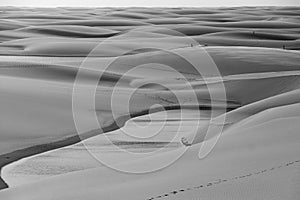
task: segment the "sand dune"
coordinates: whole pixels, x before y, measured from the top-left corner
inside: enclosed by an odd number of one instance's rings
[[[254,115],[256,118],[259,113],[263,113],[266,111],[270,112],[270,110],[276,110],[276,108],[280,108],[283,106],[292,105],[296,104],[298,107],[299,99],[299,90],[293,90],[295,91],[288,92],[280,95],[276,95],[247,105],[226,113],[225,122],[227,125],[224,129],[230,129],[230,126],[235,126],[235,124],[241,121],[246,120],[250,116],[253,120]],[[208,137],[213,137],[219,134],[217,129],[211,129],[209,135],[206,135],[208,129],[215,126],[217,127],[223,125],[223,116],[219,116],[208,122],[207,126],[203,126],[199,134],[192,134],[186,137],[182,138],[183,144],[189,145],[202,142]],[[256,125],[260,123],[259,119]],[[265,122],[263,119],[261,123]]]
[[[255,198],[278,199],[286,198],[289,199],[295,199],[298,195],[297,189],[299,169],[299,159],[298,155],[299,147],[299,137],[297,126],[291,125],[299,122],[299,117],[292,118],[281,115],[280,113],[289,113],[291,109],[283,109],[279,112],[273,109],[268,112],[268,116],[277,115],[281,117],[276,120],[272,120],[257,126],[253,126],[245,130],[233,129],[225,133],[210,156],[203,160],[197,159],[197,153],[199,149],[199,145],[192,146],[185,155],[171,166],[164,170],[154,173],[142,175],[130,175],[113,171],[105,168],[101,168],[72,173],[64,176],[57,177],[43,181],[13,188],[0,193],[1,197],[9,199],[20,198],[38,199],[43,198],[50,199],[54,197],[68,199],[72,198],[87,199],[92,199],[96,196],[100,196],[106,198],[119,199],[125,196],[134,199],[161,199],[165,198],[178,199],[184,199],[192,197],[200,197],[206,199],[217,199],[224,198],[224,192],[226,197],[236,199],[240,198],[251,199]],[[127,164],[130,165],[144,165],[147,163],[156,162],[157,157]],[[160,159],[164,159],[172,154],[177,152],[170,152],[160,156]],[[71,188],[76,188],[76,192],[66,193]],[[32,187],[36,188],[36,191],[29,191]],[[56,183],[66,183],[62,186]],[[79,182],[75,180],[86,180]],[[240,192],[233,192],[237,189]]]
[[[285,46],[290,49],[299,49],[299,20],[297,17],[297,7],[289,12],[284,8],[260,8],[259,10],[239,8],[239,10],[231,9],[191,9],[154,9],[150,10],[142,8],[114,9],[108,10],[104,8],[100,9],[63,9],[59,8],[55,9],[45,9],[46,14],[41,14],[41,11],[33,9],[23,10],[2,7],[2,9],[5,13],[1,16],[2,30],[0,34],[2,41],[12,40],[8,37],[22,38],[31,37],[45,37],[41,34],[60,37],[66,37],[97,38],[110,37],[114,34],[132,29],[132,27],[142,26],[157,25],[173,29],[188,35],[198,36],[209,33],[202,42],[211,45],[224,45],[229,46],[233,45],[248,46],[250,42],[258,42],[258,40],[271,40],[269,45],[264,44],[264,41],[259,41],[259,44],[253,46],[264,46],[273,47],[277,40],[282,41],[279,47]],[[226,39],[228,37],[235,39],[227,44]],[[214,36],[213,42],[208,39]],[[47,13],[55,13],[55,16]],[[241,10],[244,14],[240,14]],[[278,33],[275,35],[271,33]]]
[[[64,169],[59,173],[37,178],[22,185],[16,184],[0,192],[0,199],[16,200],[23,199],[138,199],[297,199],[299,195],[299,129],[300,59],[299,55],[300,43],[299,7],[182,8],[25,8],[1,7],[0,28],[0,167],[29,156],[39,159],[43,156],[48,156],[45,162],[53,162],[55,167]],[[85,141],[92,147],[97,146],[100,155],[103,149],[113,146],[98,142],[105,137],[104,132],[111,132],[115,145],[138,153],[161,148],[168,144],[173,147],[157,155],[145,157],[142,153],[133,160],[116,153],[106,154],[118,161],[119,168],[142,169],[154,167],[187,150],[178,160],[168,167],[153,173],[139,174],[121,173],[97,164],[84,149]],[[122,136],[120,128],[127,129],[136,136],[146,135],[162,122],[163,113],[171,113],[161,137],[151,137],[146,140],[138,140]],[[83,122],[85,131],[78,137],[73,112],[74,94],[84,97],[78,109],[81,113],[79,120]],[[198,160],[199,149],[203,146],[214,142],[215,146],[205,159]],[[127,127],[134,122],[145,124],[151,116],[154,123],[148,130]],[[173,142],[174,127],[182,122],[185,126]],[[197,127],[196,123],[201,123],[196,135],[188,129]],[[68,157],[79,149],[81,153],[75,159]],[[95,91],[95,102],[90,103],[89,95]],[[176,117],[181,108],[186,113],[180,119]],[[73,86],[80,71],[80,81],[78,87]],[[57,164],[60,154],[67,163]],[[205,119],[198,118],[198,110],[205,115]],[[94,114],[102,129],[94,124]],[[8,187],[1,178],[0,188]],[[223,133],[214,132],[224,125]],[[194,60],[193,64],[180,56]],[[208,134],[209,127],[217,127]],[[31,157],[26,162],[30,166]],[[22,165],[16,161],[15,166]],[[99,43],[101,48],[95,49]]]

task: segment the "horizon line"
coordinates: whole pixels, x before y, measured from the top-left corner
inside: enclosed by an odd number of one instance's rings
[[[24,6],[6,5],[0,5],[0,8],[7,7],[26,8],[209,8],[221,8],[240,7],[253,7],[251,8],[260,7],[300,7],[300,5],[255,5],[229,5],[217,6],[211,5],[213,6],[208,5],[202,6],[185,6],[187,5],[181,6],[133,6],[135,5],[131,6]]]

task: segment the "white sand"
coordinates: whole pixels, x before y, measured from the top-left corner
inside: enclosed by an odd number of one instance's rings
[[[128,151],[137,153],[152,152],[166,145],[166,151],[182,146],[180,139],[185,135],[191,131],[191,126],[196,126],[199,120],[198,113],[192,110],[172,111],[160,112],[145,116],[138,117],[128,121],[123,128],[106,134],[93,137],[77,144],[54,150],[26,158],[5,166],[2,170],[2,177],[10,187],[26,184],[61,174],[103,166],[101,162],[96,159],[101,154],[110,159],[115,163],[129,161],[127,156],[123,152],[124,149]],[[201,114],[203,123],[208,120],[204,110]],[[167,142],[174,140],[172,144],[167,147]],[[181,115],[184,117],[185,121],[181,121]],[[107,141],[106,137],[108,137],[112,144]],[[151,123],[151,118],[156,120]],[[93,148],[92,152],[87,150]]]
[[[299,199],[300,177],[300,137],[299,132],[300,114],[300,55],[299,8],[186,8],[88,8],[58,8],[48,9],[3,7],[0,19],[0,161],[1,167],[24,157],[33,156],[10,165],[3,171],[12,187],[0,191],[0,200],[48,200],[141,199],[279,199]],[[117,128],[114,119],[121,126],[129,118],[127,110],[136,116],[146,114],[149,109],[158,104],[169,109],[179,109],[173,90],[180,97],[186,107],[194,109],[180,120],[170,121],[158,138],[150,138],[149,149],[122,136],[119,129],[110,133],[113,140],[120,146],[139,153],[159,148],[174,137],[176,142],[182,141],[186,146],[167,148],[155,155],[141,154],[134,157],[126,157],[112,149],[103,149],[103,136],[94,136],[104,132],[93,124],[96,115],[99,123],[107,131]],[[195,112],[199,106],[206,111],[213,107],[217,109],[212,120],[215,127],[222,125],[223,109],[228,109],[225,128],[218,141],[219,134],[212,131],[208,136],[204,135],[208,121],[195,120]],[[123,173],[101,166],[84,150],[82,144],[86,144],[94,154],[113,164],[115,168],[136,171],[156,168],[184,153],[178,160],[168,167],[152,173],[134,174]],[[82,94],[84,102],[77,107],[80,114],[77,119],[83,124],[83,129],[89,139],[74,145],[79,140],[73,118],[72,94]],[[163,113],[152,114],[155,122],[150,128],[142,129],[130,126],[134,119],[128,121],[125,127],[129,133],[139,137],[145,136],[159,125]],[[94,47],[104,40],[104,45],[93,54],[85,63],[91,69],[82,69],[80,86],[73,91],[73,84],[81,63]],[[217,143],[205,159],[197,159],[201,145]],[[95,92],[95,105],[87,96],[94,89],[91,85],[100,72],[104,73]],[[185,60],[177,55],[183,55],[193,60],[193,65],[198,65],[201,75]],[[201,125],[195,140],[191,137],[190,128],[196,128],[195,121]],[[173,125],[182,122],[184,126],[177,136],[173,135]],[[111,108],[112,90],[117,88],[115,103]],[[145,116],[137,118],[141,124],[149,119]],[[9,181],[9,173],[21,175]],[[178,111],[167,111],[175,119]],[[105,71],[105,64],[112,62],[110,69]],[[127,96],[131,97],[130,106],[126,105]],[[213,70],[212,60],[219,70]],[[226,99],[221,93],[226,89]],[[113,108],[116,116],[110,115]],[[0,187],[6,186],[2,181]],[[135,71],[136,66],[142,66]],[[42,154],[35,154],[53,150]]]
[[[255,198],[272,199],[296,199],[299,194],[299,181],[300,159],[298,154],[300,137],[298,131],[299,116],[287,117],[283,116],[275,120],[268,120],[243,129],[233,128],[226,131],[211,154],[203,160],[199,160],[197,156],[200,145],[194,145],[179,160],[169,167],[158,172],[140,175],[133,175],[121,173],[107,168],[99,168],[77,172],[22,186],[0,192],[2,198],[7,199],[25,198],[32,199],[50,199],[54,197],[60,199],[93,199],[97,196],[103,198],[118,199],[122,198],[131,199],[147,199],[160,196],[168,195],[168,198],[175,199],[197,198],[210,199],[230,198],[239,199],[251,199]],[[169,156],[170,152],[160,156],[126,164],[129,165],[146,165]],[[267,119],[269,116],[286,114],[291,109],[283,107],[277,110],[270,110],[267,115],[260,116]],[[299,109],[299,105],[295,105],[293,109]]]

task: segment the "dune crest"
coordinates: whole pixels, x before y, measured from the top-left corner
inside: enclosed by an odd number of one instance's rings
[[[28,199],[33,200],[70,199],[139,199],[158,200],[166,198],[173,199],[299,199],[300,101],[300,28],[299,7],[187,8],[29,8],[1,7],[0,26],[0,167],[21,166],[19,174],[30,173],[26,178],[35,177],[35,181],[30,181],[22,185],[7,185],[0,177],[0,199],[11,200]],[[107,157],[117,170],[130,169],[136,172],[146,170],[150,173],[123,173],[98,164],[102,160],[95,161],[95,155]],[[136,152],[136,157],[127,157],[116,150]],[[165,124],[159,136],[150,132]],[[103,142],[106,136],[112,137],[111,143]],[[155,150],[158,154],[146,154]],[[122,135],[126,129],[129,135]]]

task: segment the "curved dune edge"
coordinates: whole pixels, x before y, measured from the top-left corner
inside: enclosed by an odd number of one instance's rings
[[[0,155],[0,170],[4,166],[21,159],[27,157],[46,152],[48,151],[75,144],[81,141],[100,134],[116,130],[124,126],[127,121],[132,118],[140,116],[147,115],[150,113],[159,112],[166,110],[189,109],[193,109],[194,107],[199,108],[199,106],[187,106],[171,105],[173,106],[157,107],[158,108],[153,107],[149,109],[127,115],[121,116],[114,121],[110,124],[101,128],[101,130],[98,129],[87,132],[80,135],[76,135],[62,139],[57,141],[44,144],[41,144],[21,149],[8,153]],[[8,186],[0,176],[0,189],[8,188]]]
[[[180,199],[202,198],[207,199],[297,199],[299,182],[299,89],[300,85],[299,66],[300,35],[299,8],[284,7],[238,8],[60,8],[29,8],[1,7],[0,32],[0,86],[1,92],[0,104],[5,105],[1,111],[1,148],[0,166],[20,158],[78,142],[81,138],[70,134],[75,134],[71,112],[71,86],[83,58],[100,42],[115,36],[122,36],[108,45],[110,48],[101,49],[95,53],[93,61],[101,63],[120,57],[111,70],[103,75],[102,86],[97,96],[96,114],[105,118],[104,126],[108,131],[120,127],[132,116],[148,114],[147,108],[154,104],[160,103],[167,109],[180,109],[171,93],[164,88],[151,83],[162,81],[174,89],[188,100],[191,90],[175,77],[152,66],[151,70],[142,71],[122,79],[122,91],[126,94],[132,89],[144,84],[134,102],[133,114],[111,122],[103,112],[109,112],[108,95],[102,95],[104,91],[108,93],[123,73],[137,65],[148,63],[161,63],[170,65],[190,79],[199,99],[200,103],[190,102],[189,108],[210,109],[210,103],[217,107],[228,108],[226,127],[213,151],[204,159],[198,160],[199,149],[203,146],[203,140],[212,142],[216,135],[213,131],[207,136],[202,134],[208,126],[202,128],[196,138],[187,137],[182,140],[189,146],[187,153],[171,166],[154,174],[144,174],[140,176],[118,173],[112,170],[104,169],[85,170],[47,179],[36,183],[0,191],[0,199],[16,200],[21,199],[39,200],[44,199],[77,199],[92,200],[100,197],[104,199],[146,199],[150,200],[167,198]],[[194,74],[190,67],[180,59],[173,57],[171,53],[186,53],[200,60],[202,55],[195,54],[198,45],[185,40],[185,34],[204,46],[205,51],[212,57],[224,79],[228,100],[220,99],[210,99],[202,78]],[[151,157],[134,162],[122,163],[127,167],[135,167],[152,166],[158,159],[165,160],[173,153],[168,153],[155,157]],[[213,92],[219,93],[221,82],[215,80],[209,66],[201,65],[204,75],[209,77],[209,85]],[[101,67],[85,72],[82,77],[87,83]],[[169,50],[170,54],[152,49],[143,48],[148,45]],[[99,134],[99,130],[84,133],[84,139]],[[121,116],[124,109],[122,96],[117,106]],[[127,37],[121,38],[136,27],[140,30]],[[218,117],[212,120],[217,128],[222,124]],[[120,56],[127,48],[137,49]],[[89,119],[88,111],[81,117]],[[6,186],[0,178],[0,188]]]
[[[299,137],[297,126],[292,126],[300,121],[299,116],[291,117],[285,115],[294,109],[299,110],[299,103],[292,108],[287,109],[283,106],[280,110],[272,109],[267,114],[263,113],[257,115],[256,117],[270,118],[274,115],[280,117],[255,126],[251,126],[241,132],[238,127],[227,132],[223,136],[211,154],[205,159],[199,160],[197,156],[201,144],[195,144],[178,160],[174,164],[163,170],[149,174],[135,175],[117,172],[106,168],[98,168],[76,172],[5,190],[0,193],[0,197],[7,199],[25,198],[36,200],[41,198],[48,199],[54,198],[69,199],[77,198],[82,199],[92,199],[96,196],[114,199],[126,198],[135,199],[162,199],[167,197],[185,199],[192,196],[205,197],[209,195],[211,199],[218,199],[224,196],[224,192],[235,199],[243,198],[250,199],[257,197],[280,199],[288,197],[294,199],[297,195],[297,186],[299,179],[296,173],[300,166],[299,149]],[[169,152],[155,157],[150,157],[135,162],[122,164],[126,166],[150,165],[157,159],[164,159],[175,152]],[[69,194],[64,191],[75,191]],[[35,192],[30,188],[36,188]],[[259,188],[261,192],[255,192]]]
[[[30,9],[9,7],[2,7],[0,35],[0,50],[1,54],[10,55],[41,55],[64,56],[68,55],[79,56],[85,55],[93,48],[95,44],[116,35],[123,35],[135,28],[148,28],[147,38],[142,32],[138,37],[146,39],[150,38],[157,42],[170,38],[175,42],[181,39],[186,35],[191,37],[201,44],[208,46],[243,46],[264,47],[281,49],[300,50],[299,18],[296,18],[300,8],[288,8],[290,11],[285,8],[277,7],[226,9],[208,8],[196,10],[193,8],[155,8],[151,9],[139,8],[83,8],[79,10],[68,8],[50,8],[43,10],[43,15],[39,9],[33,8]],[[45,48],[45,44],[49,44],[49,49]],[[125,41],[130,38],[124,38]]]
[[[2,177],[11,188],[16,186],[38,181],[52,176],[56,176],[80,170],[84,170],[103,166],[102,162],[98,162],[105,154],[105,159],[109,158],[109,162],[116,163],[128,162],[129,159],[134,160],[139,158],[132,158],[123,151],[138,153],[153,153],[159,149],[164,148],[164,151],[170,151],[182,146],[180,142],[180,136],[185,135],[187,131],[190,131],[192,124],[199,125],[199,113],[191,107],[180,109],[175,109],[153,112],[145,115],[134,117],[129,119],[122,128],[108,132],[108,134],[100,134],[86,139],[75,144],[52,150],[46,152],[23,158],[10,164],[6,165],[2,168]],[[209,110],[202,110],[200,115],[201,120],[200,124],[209,119],[211,114]],[[177,131],[175,139],[174,134],[175,129]],[[150,135],[152,137],[144,139]],[[32,165],[38,166],[40,167],[32,167]],[[137,156],[141,158],[146,156]],[[128,136],[133,134],[134,137]],[[146,128],[144,124],[148,124]],[[153,136],[158,130],[159,132]],[[20,174],[20,170],[24,172]],[[143,139],[138,138],[142,136]],[[58,158],[60,161],[56,162]],[[162,128],[162,122],[164,125]]]
[[[276,70],[278,74],[268,75],[265,79],[264,74],[258,74],[258,78],[254,75],[245,74],[244,73],[245,77],[241,76],[229,77],[231,76],[225,77],[225,87],[227,83],[228,84],[227,88],[231,90],[228,90],[229,97],[234,100],[231,108],[235,108],[241,105],[244,105],[255,100],[263,99],[282,92],[287,92],[296,88],[300,86],[297,84],[299,81],[298,75],[287,74],[285,73],[280,75],[281,71],[284,70],[284,64],[279,64]],[[246,84],[242,82],[244,81],[248,82],[247,84],[251,83],[253,90],[252,94],[259,92],[255,89],[259,87],[263,90],[258,93],[260,93],[259,98],[255,97],[253,98],[248,94],[250,90],[244,90],[247,98],[240,98],[239,96],[235,96],[236,92],[234,91],[238,91]],[[221,65],[220,69],[222,73],[232,75],[240,73],[241,69],[233,67],[232,69],[228,68],[230,62],[227,64]],[[253,52],[253,48],[237,48],[237,52],[241,53],[240,56],[244,58],[248,57],[245,55],[248,51]],[[266,84],[273,85],[278,82],[283,84],[271,91],[269,90],[264,91],[264,87],[261,87]],[[217,55],[222,52],[220,48],[210,48],[210,52],[211,51],[217,52],[214,58],[222,58]],[[195,81],[194,85],[200,89],[203,83]],[[294,64],[289,68],[285,68],[287,69],[296,70],[298,65]],[[166,93],[161,93],[164,99],[171,97]],[[252,65],[244,65],[246,71],[252,68]],[[38,148],[52,148],[51,145],[43,145]],[[2,156],[4,163],[8,163],[9,159],[4,156]],[[242,60],[240,61],[234,61],[238,64],[243,64],[246,62]],[[229,58],[223,59],[223,63],[230,61],[232,61]],[[219,84],[212,82],[212,84],[217,89]],[[111,75],[115,76],[113,73],[111,74],[107,74],[108,79],[111,79]],[[48,71],[42,71],[48,68],[43,67],[41,73],[42,74],[44,73]],[[270,57],[274,50],[270,50],[266,52],[269,52]],[[263,64],[262,58],[258,57],[259,62]],[[293,62],[295,57],[292,53],[291,60]],[[204,95],[208,92],[201,92],[201,89],[199,94]],[[265,68],[261,70],[269,72],[271,69],[266,70]],[[282,52],[281,50],[277,50],[274,52]],[[76,71],[71,68],[71,72]],[[239,87],[230,87],[235,85]],[[75,139],[71,137],[71,141]],[[226,103],[230,106],[229,102]],[[275,63],[272,60],[271,63]],[[118,68],[118,65],[114,66]],[[60,145],[59,141],[57,145]],[[29,149],[29,152],[33,150]],[[27,154],[32,156],[33,154]],[[35,70],[34,66],[32,69]],[[233,47],[229,49],[234,49]],[[279,55],[278,53],[274,55]],[[220,60],[215,62],[220,62]],[[63,68],[62,71],[66,69]],[[101,108],[98,110],[101,111]],[[177,109],[179,108],[177,105]]]
[[[300,90],[295,90],[293,91],[274,96],[252,103],[241,107],[217,117],[212,119],[207,126],[203,127],[196,135],[192,135],[182,138],[182,143],[187,146],[203,142],[208,137],[214,137],[218,135],[222,134],[219,128],[212,128],[215,126],[223,126],[223,121],[225,118],[224,126],[224,130],[230,129],[230,125],[234,126],[241,121],[251,117],[254,118],[259,113],[272,109],[283,106],[291,105],[295,104],[300,103]],[[229,122],[229,127],[227,126]]]

